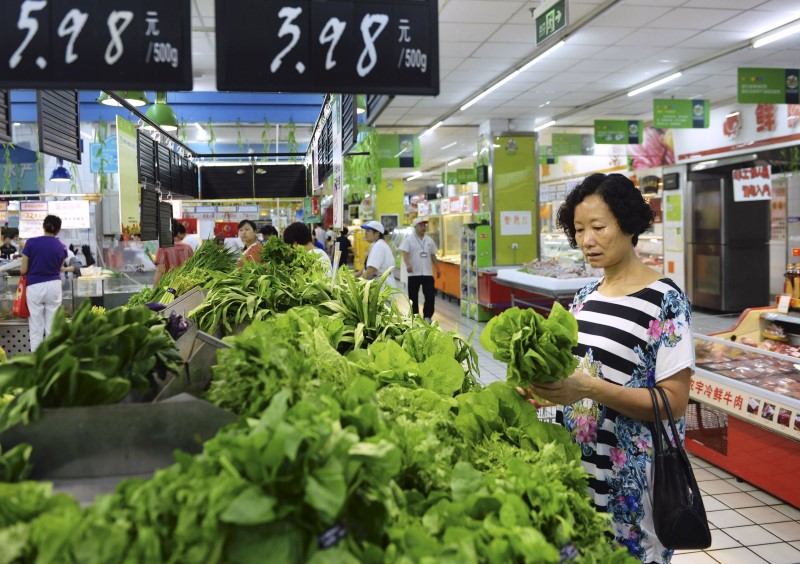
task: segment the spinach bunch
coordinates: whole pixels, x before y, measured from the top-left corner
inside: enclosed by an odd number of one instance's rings
[[[175,371],[182,360],[173,340],[165,330],[165,321],[143,306],[132,308],[116,308],[101,314],[93,313],[91,304],[86,300],[68,323],[62,308],[56,313],[50,333],[34,353],[17,355],[0,366],[0,395],[14,390],[14,398],[0,409],[0,431],[20,422],[26,424],[39,418],[41,408],[95,405],[115,403],[123,399],[133,388],[143,395],[151,384],[151,372],[158,365],[161,370],[168,369]]]
[[[514,385],[527,387],[529,383],[543,383],[556,381],[569,377],[578,365],[571,350],[577,345],[578,325],[573,315],[564,309],[559,303],[555,302],[548,317],[544,317],[532,309],[511,308],[490,320],[481,335],[480,342],[487,351],[492,352],[495,359],[507,363],[507,381]]]

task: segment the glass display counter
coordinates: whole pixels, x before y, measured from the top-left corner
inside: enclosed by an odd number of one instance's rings
[[[775,326],[800,327],[800,316],[782,316],[773,308],[755,308],[744,311],[732,329],[708,336],[695,335],[695,368],[690,383],[690,405],[686,415],[687,450],[778,497],[796,506],[800,506],[800,485],[794,476],[800,462],[800,346],[793,345],[787,340],[763,339],[761,335],[777,332]]]

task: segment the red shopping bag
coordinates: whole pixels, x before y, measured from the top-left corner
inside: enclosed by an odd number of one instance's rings
[[[27,281],[26,276],[22,275],[20,278],[17,288],[14,302],[12,312],[14,316],[22,318],[28,318],[30,314],[27,304],[26,295]]]

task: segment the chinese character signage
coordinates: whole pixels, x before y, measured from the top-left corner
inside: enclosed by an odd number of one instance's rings
[[[711,406],[755,424],[766,427],[773,431],[800,440],[800,414],[788,405],[760,395],[756,392],[745,391],[716,381],[704,375],[702,369],[697,369],[690,381],[690,398]]]
[[[475,168],[471,168],[467,169],[456,169],[457,181],[460,184],[464,184],[470,182],[477,182],[477,172]]]
[[[0,2],[0,86],[13,88],[142,90],[147,89],[170,90],[192,90],[192,75],[190,26],[191,12],[190,0],[105,0],[101,2],[88,2],[84,0],[65,0],[39,1],[28,0]]]
[[[739,68],[737,72],[738,78],[738,103],[788,104],[795,104],[800,103],[800,86],[797,81],[800,74],[800,69],[768,68]]]
[[[217,91],[328,92],[363,94],[439,95],[439,79],[438,1],[432,0],[361,1],[345,0],[333,2],[326,0],[228,0],[216,2],[216,47]]]
[[[500,213],[501,231],[501,235],[532,235],[532,212],[528,210],[521,211],[509,211]]]
[[[65,201],[52,201],[48,202],[48,213],[58,216],[62,221],[62,230],[67,229],[90,229],[90,215],[89,202],[85,200],[67,200]]]
[[[733,180],[733,193],[735,202],[741,202],[759,200],[769,200],[772,198],[771,181],[771,170],[769,165],[761,165],[747,168],[737,169],[732,172]]]
[[[642,141],[644,130],[643,122],[638,120],[595,120],[594,125],[594,142],[597,144],[640,144]]]
[[[566,0],[557,0],[554,2],[550,2],[548,6],[542,5],[535,10],[534,16],[536,24],[536,41],[537,45],[542,43],[558,31],[567,26],[567,7],[568,5]]]
[[[654,121],[654,127],[659,129],[668,128],[709,128],[710,104],[708,100],[670,99],[654,99],[653,103]]]

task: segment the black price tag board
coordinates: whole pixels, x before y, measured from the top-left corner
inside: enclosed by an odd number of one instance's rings
[[[438,7],[436,0],[295,0],[227,0],[216,2],[217,90],[224,91],[323,92],[375,94],[439,95]]]
[[[0,4],[0,87],[52,89],[56,88],[124,90],[191,90],[193,85],[191,55],[191,23],[190,0],[3,0]]]

